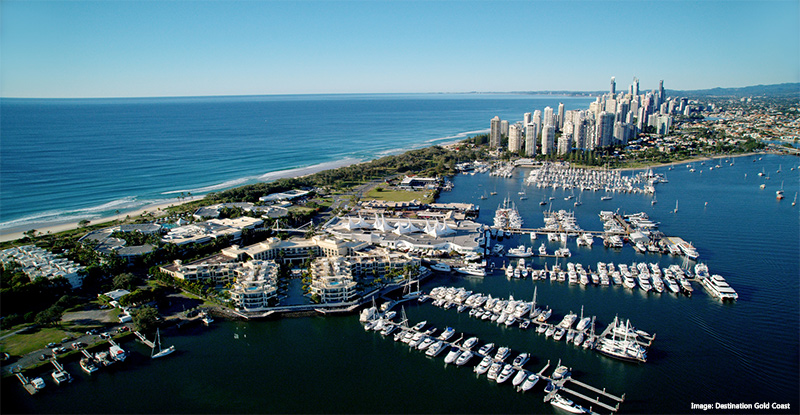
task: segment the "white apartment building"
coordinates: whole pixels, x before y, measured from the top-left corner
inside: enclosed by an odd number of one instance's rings
[[[26,245],[0,251],[0,263],[6,265],[13,262],[17,263],[22,267],[22,271],[33,281],[37,278],[41,277],[51,279],[63,277],[68,281],[73,289],[78,289],[82,287],[83,278],[81,271],[85,268],[79,264],[65,258],[62,258],[48,251],[33,245]]]

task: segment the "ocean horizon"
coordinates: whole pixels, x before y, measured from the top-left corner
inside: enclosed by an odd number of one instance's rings
[[[308,174],[438,144],[455,142],[488,131],[489,120],[496,115],[513,123],[522,119],[524,113],[564,103],[566,109],[585,109],[595,98],[587,97],[515,94],[453,93],[427,93],[423,94],[332,94],[129,98],[0,98],[2,142],[0,164],[0,232],[6,234],[35,228],[123,214],[190,193],[198,196],[243,185]]]

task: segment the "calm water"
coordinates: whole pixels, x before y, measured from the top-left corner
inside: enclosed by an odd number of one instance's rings
[[[308,167],[330,167],[440,143],[451,142],[488,129],[490,119],[496,115],[513,123],[523,118],[523,113],[564,102],[566,109],[588,108],[591,98],[518,95],[410,94],[380,95],[311,95],[183,98],[50,100],[28,99],[0,99],[0,130],[2,134],[0,165],[0,230],[20,230],[33,224],[77,221],[113,215],[116,210],[124,212],[187,192],[198,195],[247,183],[273,179],[278,172],[304,174]]]
[[[646,364],[636,365],[616,361],[528,331],[506,328],[424,303],[406,307],[411,322],[426,320],[437,327],[453,326],[458,331],[535,355],[526,367],[538,371],[549,359],[571,365],[575,378],[617,394],[627,393],[620,413],[690,413],[690,403],[765,402],[792,403],[792,414],[798,411],[800,260],[800,214],[790,203],[798,187],[797,158],[765,156],[753,164],[753,157],[736,158],[734,167],[720,160],[721,169],[708,172],[709,161],[691,174],[686,167],[664,168],[670,183],[657,185],[658,204],[651,206],[649,197],[641,195],[615,195],[612,201],[600,201],[600,193],[581,193],[582,206],[574,208],[563,191],[527,189],[529,199],[518,204],[528,226],[543,225],[541,197],[554,195],[554,208],[574,209],[580,226],[589,230],[600,230],[599,210],[646,211],[667,235],[678,236],[693,242],[712,272],[722,274],[741,295],[737,304],[720,304],[696,285],[694,297],[632,292],[620,287],[581,287],[549,282],[509,281],[499,272],[481,281],[441,275],[422,288],[453,284],[501,297],[531,298],[537,286],[539,302],[554,307],[554,320],[571,311],[595,315],[602,328],[617,315],[630,319],[637,328],[658,334]],[[372,332],[365,333],[354,316],[326,318],[312,317],[260,322],[217,322],[212,327],[162,332],[167,344],[175,344],[179,352],[163,360],[150,361],[147,347],[133,341],[125,345],[134,353],[116,372],[85,376],[74,362],[66,367],[78,379],[60,388],[49,382],[46,392],[31,398],[14,379],[3,383],[2,412],[61,413],[555,413],[551,405],[543,403],[540,387],[524,395],[476,376],[469,368],[445,367],[442,356],[434,360]],[[525,171],[520,169],[512,180],[480,175],[455,177],[456,190],[442,195],[441,201],[482,201],[481,221],[488,224],[499,201],[506,194],[516,199]],[[576,248],[574,240],[569,242],[573,261],[595,268],[597,261],[681,263],[677,257],[637,254],[628,245],[620,251],[607,250],[596,242],[593,248]],[[766,190],[759,189],[761,168],[771,172]],[[777,201],[774,192],[783,180],[788,199]],[[499,192],[485,201],[478,200],[484,189]],[[527,237],[504,242],[508,246],[530,242]],[[679,212],[673,215],[675,200],[679,200]],[[775,173],[780,163],[784,172]]]

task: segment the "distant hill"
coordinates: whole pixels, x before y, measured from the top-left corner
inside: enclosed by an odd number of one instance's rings
[[[666,96],[675,96],[692,98],[715,97],[734,97],[738,98],[743,97],[761,96],[780,97],[796,97],[800,98],[800,83],[781,83],[783,84],[760,85],[732,88],[724,88],[718,87],[709,89],[697,90],[677,90],[665,89]],[[594,96],[603,95],[609,91],[513,91],[505,93],[520,94],[550,95],[573,96]],[[643,93],[648,90],[642,90]]]
[[[718,87],[710,89],[682,91],[680,90],[667,90],[665,91],[668,96],[705,97],[746,97],[757,96],[786,97],[791,96],[800,97],[800,83],[782,83],[784,84],[759,85],[735,88],[722,88]]]

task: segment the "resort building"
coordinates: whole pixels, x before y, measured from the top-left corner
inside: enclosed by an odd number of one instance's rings
[[[359,249],[366,244],[348,242],[315,236],[310,239],[293,238],[284,241],[274,237],[262,242],[245,247],[234,245],[222,250],[222,255],[241,261],[251,258],[258,260],[272,260],[297,264],[301,263],[310,257],[331,256],[341,256],[352,255],[355,249]]]
[[[160,267],[161,271],[175,278],[190,282],[203,282],[210,285],[219,286],[232,282],[236,274],[236,269],[241,266],[241,262],[236,261],[236,259],[221,254],[217,254],[200,260],[185,264],[180,260],[175,260],[173,264]]]
[[[277,280],[279,268],[277,264],[273,261],[261,261],[253,260],[244,263],[239,267],[234,270],[236,276],[236,280],[229,292],[233,304],[234,310],[241,312],[253,312],[262,311],[269,307],[269,301],[277,297]]]
[[[234,241],[240,239],[242,230],[247,229],[254,229],[263,225],[263,220],[244,216],[233,219],[213,219],[203,222],[181,226],[171,229],[162,239],[163,242],[178,245],[183,245],[191,243],[196,243],[200,244],[229,235]]]
[[[338,217],[331,220],[325,225],[325,231],[336,238],[342,240],[359,241],[378,246],[408,251],[413,250],[423,251],[427,250],[456,251],[460,253],[478,252],[480,249],[478,241],[481,235],[481,229],[482,225],[468,220],[453,222],[403,218],[399,219],[388,219],[381,215],[376,214],[372,220],[368,221],[360,217]]]
[[[33,281],[40,277],[50,279],[61,277],[65,278],[70,284],[73,289],[78,289],[82,287],[83,277],[82,273],[84,267],[68,259],[59,257],[52,253],[41,248],[31,245],[24,245],[26,246],[14,247],[0,251],[0,263],[6,266],[12,263],[16,263],[20,265],[24,273]]]

